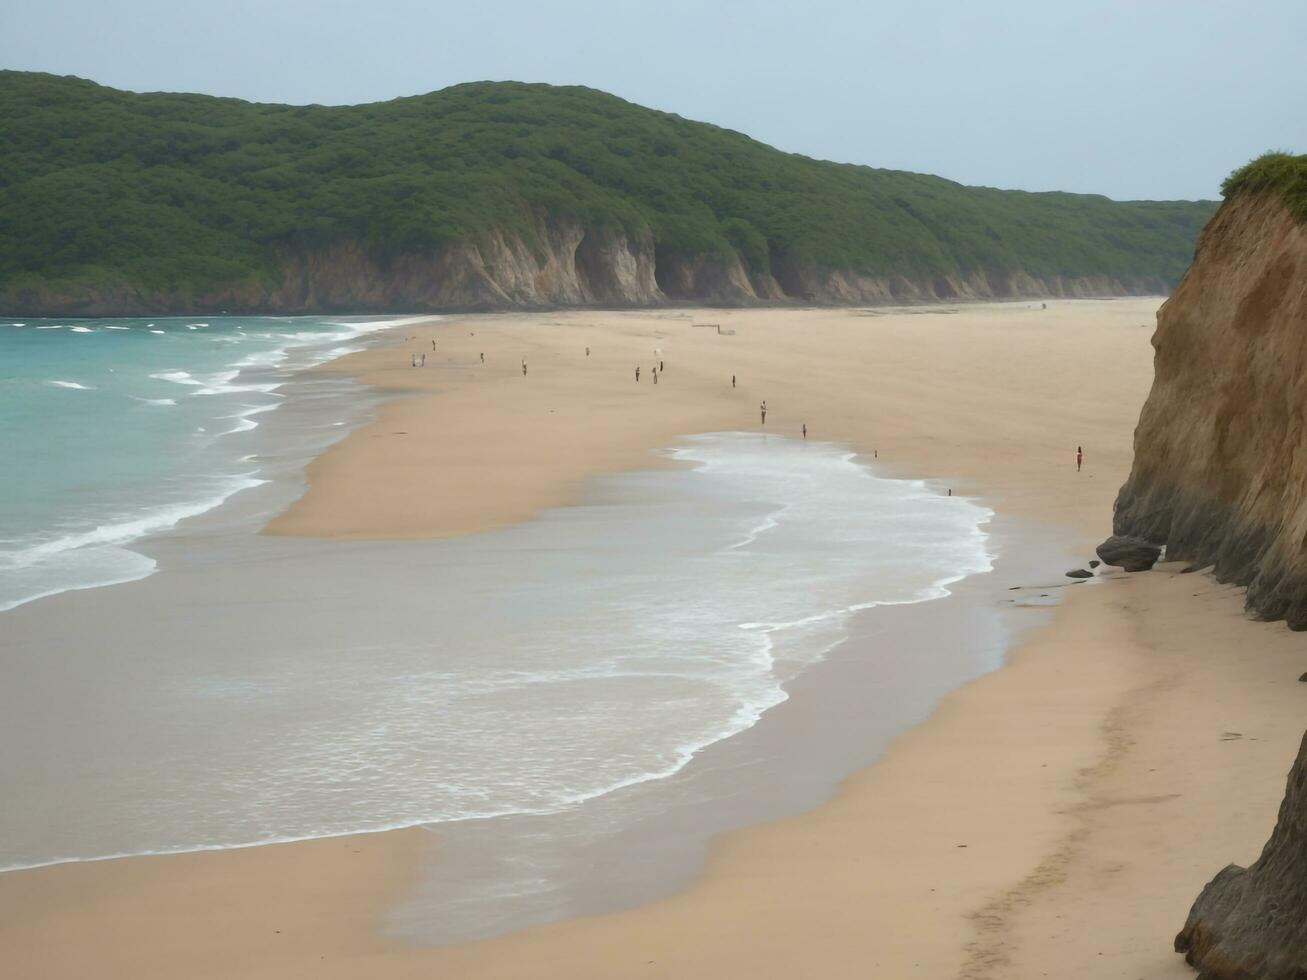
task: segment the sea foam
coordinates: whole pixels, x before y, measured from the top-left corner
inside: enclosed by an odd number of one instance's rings
[[[669,454],[690,466],[606,476],[592,484],[589,501],[501,531],[450,541],[345,545],[252,538],[243,545],[239,596],[230,607],[221,587],[199,573],[180,582],[173,601],[193,612],[138,622],[129,643],[110,639],[101,656],[126,665],[136,647],[189,651],[152,665],[151,684],[103,724],[153,732],[121,764],[163,782],[102,777],[112,796],[39,827],[0,825],[11,864],[230,846],[516,814],[552,814],[677,773],[707,747],[746,730],[788,696],[787,684],[847,640],[855,617],[882,605],[922,602],[946,594],[956,579],[990,569],[985,506],[919,482],[883,479],[841,447],[745,433],[722,433],[687,439]],[[196,636],[195,615],[210,625]],[[276,603],[248,601],[274,593]]]

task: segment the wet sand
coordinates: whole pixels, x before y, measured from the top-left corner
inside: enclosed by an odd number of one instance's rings
[[[1198,888],[1227,861],[1251,861],[1268,833],[1301,730],[1301,648],[1282,626],[1245,622],[1237,592],[1171,568],[1067,590],[1069,601],[998,670],[964,686],[821,808],[719,838],[697,882],[673,897],[621,912],[577,918],[466,945],[418,950],[384,937],[381,917],[411,890],[422,832],[375,835],[355,854],[342,839],[223,853],[123,860],[0,875],[0,946],[18,976],[97,976],[288,977],[580,977],[661,976],[1182,977],[1190,974],[1168,946]],[[756,426],[758,400],[769,400],[767,426],[844,442],[908,474],[941,479],[1011,515],[1063,524],[1084,552],[1108,531],[1111,501],[1129,467],[1131,430],[1151,378],[1149,338],[1155,299],[967,308],[875,315],[829,310],[454,318],[331,366],[407,396],[384,404],[377,424],[360,430],[312,465],[310,493],[273,526],[276,532],[368,537],[454,535],[522,518],[575,497],[587,473],[648,464],[647,451],[680,433]],[[662,347],[668,369],[656,388],[648,383],[653,346]],[[691,321],[721,322],[734,337],[692,327]],[[426,348],[428,368],[408,368],[408,354]],[[1075,445],[1086,446],[1086,471],[1075,473]],[[478,374],[481,348],[496,373]],[[636,359],[645,367],[637,390],[631,373]]]

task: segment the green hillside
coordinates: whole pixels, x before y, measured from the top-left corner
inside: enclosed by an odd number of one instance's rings
[[[1283,152],[1269,152],[1259,157],[1232,173],[1222,185],[1223,195],[1227,197],[1241,193],[1269,192],[1280,195],[1294,215],[1301,221],[1307,221],[1307,155],[1293,155]]]
[[[532,212],[577,218],[588,226],[651,232],[660,255],[740,255],[752,273],[766,272],[782,259],[861,274],[919,276],[1020,269],[1034,276],[1152,276],[1174,283],[1190,261],[1197,232],[1215,208],[1212,202],[1115,202],[1099,196],[976,189],[931,176],[824,162],[784,153],[735,132],[640,107],[595,90],[509,82],[464,84],[423,96],[349,107],[270,105],[197,95],[127,93],[71,77],[0,71],[0,288],[112,286],[201,292],[228,283],[276,278],[284,255],[345,240],[363,243],[382,263],[400,255],[426,254],[494,228],[530,237]]]

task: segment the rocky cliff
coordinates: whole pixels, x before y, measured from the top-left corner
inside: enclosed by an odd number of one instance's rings
[[[1134,467],[1115,504],[1114,532],[1165,545],[1167,558],[1211,568],[1219,581],[1246,585],[1248,610],[1264,619],[1285,619],[1292,629],[1307,629],[1307,229],[1276,193],[1243,193],[1229,198],[1200,235],[1193,265],[1159,312],[1154,341],[1155,380],[1136,429]]]
[[[634,237],[618,230],[586,228],[578,222],[535,217],[533,234],[491,232],[478,239],[447,246],[430,255],[400,255],[383,261],[359,243],[344,243],[313,251],[287,252],[278,257],[279,274],[264,282],[249,281],[206,291],[82,286],[0,287],[0,310],[13,315],[151,315],[199,313],[430,312],[521,310],[561,307],[641,307],[683,303],[734,306],[789,303],[843,305],[1041,297],[1092,297],[1165,293],[1168,284],[1159,276],[1035,277],[1016,270],[928,278],[876,277],[786,262],[774,274],[749,271],[737,254],[690,257],[658,250],[650,234]]]
[[[1307,159],[1278,154],[1253,163],[1226,182],[1227,199],[1199,237],[1194,262],[1160,312],[1154,337],[1155,379],[1136,430],[1134,466],[1115,504],[1114,537],[1100,548],[1122,553],[1130,547],[1165,546],[1167,558],[1210,568],[1218,580],[1246,585],[1247,610],[1263,619],[1284,619],[1292,629],[1307,629],[1307,215]],[[1226,866],[1200,893],[1174,946],[1205,980],[1301,980],[1307,976],[1307,742],[1304,738],[1273,833],[1258,860],[1248,868]]]

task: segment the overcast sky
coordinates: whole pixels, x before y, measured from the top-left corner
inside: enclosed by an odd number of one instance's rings
[[[1227,172],[1266,149],[1307,150],[1307,0],[703,0],[457,0],[0,0],[0,66],[77,75],[120,88],[200,92],[274,102],[359,103],[425,92],[469,80],[512,79],[593,86],[642,104],[739,130],[780,148],[822,158],[938,174],[970,184],[1102,193],[1117,198],[1213,198]]]

